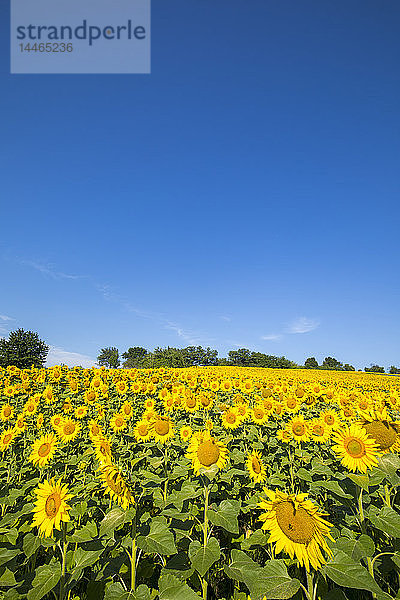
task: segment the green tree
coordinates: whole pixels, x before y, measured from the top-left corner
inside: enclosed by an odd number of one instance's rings
[[[321,366],[322,369],[337,370],[343,370],[343,364],[335,358],[327,356],[329,357],[325,357],[325,358]]]
[[[100,353],[97,358],[97,363],[98,361],[99,366],[104,366],[108,368],[118,368],[120,365],[119,352],[117,348],[113,347],[109,347],[101,349]]]
[[[240,366],[250,366],[251,362],[251,351],[245,348],[241,348],[243,349],[233,350],[228,352],[229,361],[231,365]]]
[[[343,369],[346,371],[355,371],[355,367],[347,363],[345,363]]]
[[[389,370],[389,373],[392,374],[400,374],[400,368],[396,367],[392,365]]]
[[[148,355],[148,351],[142,347],[130,347],[126,352],[122,354],[122,358],[124,358],[123,367],[128,368],[138,368],[143,366],[145,360]]]
[[[364,370],[365,372],[376,373],[385,373],[385,371],[384,367],[375,364],[371,364],[370,367],[365,367]]]
[[[318,363],[315,357],[310,357],[308,358],[307,358],[304,364],[305,368],[311,369],[315,369],[319,367]]]
[[[10,333],[8,339],[0,339],[0,366],[5,367],[13,365],[21,369],[33,367],[39,368],[43,367],[48,354],[49,348],[42,340],[40,340],[37,333],[30,331],[25,331],[21,328]]]

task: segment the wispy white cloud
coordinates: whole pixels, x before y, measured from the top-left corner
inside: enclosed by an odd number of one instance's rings
[[[222,316],[221,314],[220,319],[227,322],[231,322],[232,320],[229,316],[223,315]]]
[[[273,341],[278,341],[282,339],[282,334],[271,334],[262,336],[261,337],[262,340]]]
[[[50,346],[49,352],[47,357],[46,366],[50,367],[52,366],[64,364],[70,367],[77,366],[79,365],[86,368],[89,368],[96,365],[96,360],[86,355],[80,353],[74,352],[70,352],[60,347]]]
[[[61,271],[56,270],[53,265],[49,264],[43,264],[35,261],[27,260],[19,260],[20,264],[27,266],[34,269],[38,271],[44,275],[50,277],[54,279],[66,279],[73,280],[84,279],[87,277],[83,275],[76,275],[65,273]]]
[[[307,333],[316,329],[320,324],[319,320],[314,318],[300,317],[295,320],[289,324],[286,331],[290,334],[300,334]]]
[[[11,321],[15,320],[15,319],[9,316],[5,315],[0,315],[0,320],[5,321]]]

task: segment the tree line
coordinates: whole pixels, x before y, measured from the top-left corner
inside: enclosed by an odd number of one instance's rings
[[[282,356],[269,355],[244,348],[229,351],[227,357],[223,358],[218,357],[218,351],[209,347],[205,348],[201,346],[189,346],[185,348],[165,347],[157,347],[151,352],[141,346],[135,346],[120,355],[119,350],[115,347],[102,348],[97,358],[97,365],[112,368],[157,368],[161,367],[178,368],[194,366],[228,366],[278,368],[290,369],[295,368],[350,371],[355,371],[354,367],[347,363],[343,363],[332,357],[327,356],[320,365],[315,357],[308,357],[302,366]],[[33,367],[39,368],[44,367],[50,347],[38,337],[37,333],[20,328],[10,333],[8,339],[0,337],[0,367],[15,366],[21,369]],[[364,372],[379,373],[385,373],[385,368],[376,364],[364,368]],[[391,374],[400,374],[400,367],[392,366],[387,371]]]
[[[183,348],[168,347],[164,348],[158,347],[152,352],[140,346],[130,348],[120,355],[116,347],[102,348],[97,358],[98,365],[113,368],[157,368],[161,367],[178,368],[196,366],[230,366],[276,368],[297,368],[348,371],[356,371],[355,367],[347,363],[343,363],[333,357],[327,356],[320,365],[315,357],[308,357],[302,366],[282,356],[269,355],[244,348],[229,351],[226,358],[218,358],[218,351],[209,347],[205,348],[201,346],[190,346]],[[364,368],[364,372],[385,373],[385,367],[372,364]],[[387,373],[394,374],[400,374],[400,367],[391,366]]]

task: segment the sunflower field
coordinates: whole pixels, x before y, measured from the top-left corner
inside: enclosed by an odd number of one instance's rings
[[[399,599],[400,565],[400,379],[390,376],[349,372],[211,367],[180,369],[70,369],[64,366],[45,369],[0,369],[0,598],[7,600],[27,599],[82,600],[237,600],[382,600]]]

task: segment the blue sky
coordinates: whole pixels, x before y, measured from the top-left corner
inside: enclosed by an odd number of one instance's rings
[[[152,75],[9,75],[9,11],[1,3],[0,103],[1,137],[0,335],[20,327],[35,331],[51,346],[50,363],[92,364],[101,348],[112,345],[124,352],[129,346],[210,345],[224,357],[229,349],[244,347],[302,362],[309,356],[332,356],[361,368],[371,363],[400,365],[399,277],[398,271],[400,116],[399,34],[400,4],[395,0],[375,1],[259,0],[152,0]]]

